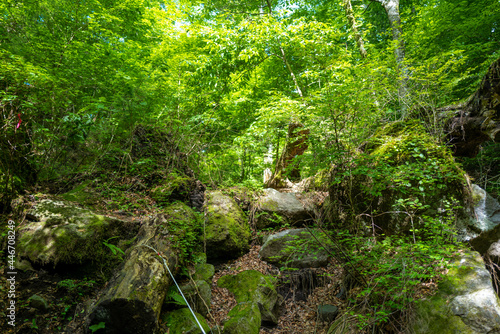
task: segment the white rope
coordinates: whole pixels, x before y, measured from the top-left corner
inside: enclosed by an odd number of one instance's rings
[[[157,250],[152,247],[148,245],[143,244],[141,245],[151,249],[160,257],[161,257],[166,268],[179,291],[185,302],[192,314],[196,322],[201,330],[203,334],[207,334],[206,333],[197,318],[194,312],[188,302],[182,291],[176,281],[174,277],[169,268],[165,259]]]

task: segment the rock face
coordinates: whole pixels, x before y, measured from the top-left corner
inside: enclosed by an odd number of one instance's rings
[[[243,254],[244,252],[249,250],[249,243],[251,235],[250,228],[244,213],[238,206],[234,200],[228,196],[223,195],[220,191],[213,191],[206,194],[205,214],[206,220],[206,225],[205,232],[207,256],[209,260],[224,258],[224,259],[235,258]]]
[[[262,322],[277,324],[279,309],[279,303],[281,296],[277,293],[275,284],[276,284],[275,278],[263,274],[254,270],[247,270],[235,275],[228,275],[221,277],[218,281],[218,286],[226,288],[235,295],[236,301],[239,303],[251,301],[256,303],[260,311]]]
[[[250,301],[242,302],[236,305],[228,314],[229,318],[224,324],[223,334],[258,334],[260,329],[261,323],[261,314],[259,310],[257,303]]]
[[[498,251],[498,246],[492,246],[496,243],[500,241],[500,205],[497,200],[489,195],[477,185],[473,185],[473,197],[475,204],[474,208],[475,216],[472,220],[472,224],[475,232],[480,234],[475,234],[470,242],[474,249],[483,255],[489,252],[490,254],[495,256]],[[489,250],[491,247],[491,253]]]
[[[258,201],[255,213],[257,229],[264,229],[264,228],[281,226],[285,224],[292,225],[299,225],[313,219],[314,215],[313,206],[309,205],[305,205],[299,201],[294,193],[282,193],[274,189],[268,188],[264,190],[264,194]]]
[[[195,264],[195,272],[193,275],[193,279],[196,280],[201,280],[205,281],[209,284],[211,283],[212,277],[213,277],[215,273],[215,269],[213,265],[204,263],[197,263],[199,264]]]
[[[429,299],[421,301],[417,304],[415,321],[412,326],[416,333],[436,334],[459,333],[500,333],[500,300],[493,289],[490,275],[484,267],[484,262],[477,252],[470,251],[457,258],[444,281],[439,284],[438,292]]]
[[[498,201],[490,195],[483,189],[477,185],[473,184],[472,189],[473,194],[472,194],[475,205],[474,206],[474,210],[477,217],[476,227],[482,231],[480,232],[488,231],[492,229],[496,226],[500,224],[500,205]]]
[[[314,268],[326,266],[330,255],[316,240],[306,229],[293,229],[284,231],[268,236],[259,253],[260,257],[265,261],[273,264],[279,267],[285,266],[289,268]],[[330,241],[321,233],[316,230],[311,230],[322,244],[326,246],[330,245]]]
[[[119,219],[102,216],[64,201],[58,201],[45,199],[36,204],[32,209],[27,212],[27,218],[32,221],[19,229],[18,246],[18,254],[22,257],[39,264],[75,264],[90,261],[97,261],[108,252],[102,242],[112,237],[121,236],[125,239],[130,239],[137,233],[139,226],[135,224],[125,222]]]
[[[451,144],[455,146],[455,155],[461,156],[472,157],[478,153],[480,145],[487,140],[499,141],[500,135],[500,59],[497,59],[489,68],[478,89],[465,105],[461,106],[455,108],[455,115],[448,124],[448,131]]]

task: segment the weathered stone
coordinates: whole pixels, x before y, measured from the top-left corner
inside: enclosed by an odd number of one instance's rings
[[[309,221],[312,221],[314,216],[314,207],[311,205],[304,204],[298,200],[294,193],[283,193],[271,188],[267,188],[259,199],[256,206],[254,216],[257,229],[262,229],[270,227],[278,227],[286,224],[291,225],[300,225]]]
[[[484,267],[484,262],[477,252],[469,251],[457,258],[444,280],[439,285],[438,291],[433,297],[418,302],[413,328],[416,333],[436,334],[461,333],[500,333],[500,300],[493,289],[490,275]]]
[[[328,207],[325,214],[332,221],[338,220],[347,224],[354,218],[365,221],[365,233],[377,233],[389,235],[398,234],[407,234],[426,235],[430,226],[441,226],[446,229],[456,215],[465,215],[464,209],[455,209],[454,203],[468,203],[467,179],[461,167],[454,159],[449,149],[437,143],[433,137],[427,134],[422,122],[418,120],[392,122],[378,129],[362,148],[362,153],[358,150],[352,151],[352,164],[348,167],[341,165],[331,167],[331,178],[339,182],[331,182]],[[344,168],[348,168],[351,172],[346,175]]]
[[[33,295],[28,299],[29,303],[30,306],[37,309],[41,311],[43,311],[47,310],[49,306],[47,301],[43,298],[37,295]]]
[[[202,280],[197,280],[181,286],[180,287],[189,304],[193,309],[194,311],[199,313],[203,316],[206,317],[210,310],[211,301],[212,295],[210,285],[206,281]]]
[[[202,332],[198,324],[191,313],[188,308],[185,308],[169,312],[162,318],[166,323],[169,330],[169,334],[201,334]],[[210,328],[205,319],[199,314],[195,313],[196,316],[205,333],[210,333]]]
[[[235,295],[236,301],[240,303],[250,301],[256,302],[258,305],[260,310],[262,322],[268,322],[273,324],[277,324],[279,309],[279,301],[281,300],[281,296],[276,292],[276,281],[273,277],[265,275],[255,270],[247,270],[235,275],[228,275],[221,277],[218,281],[218,286],[226,288]]]
[[[314,268],[326,266],[330,255],[316,240],[306,229],[292,229],[273,234],[267,237],[259,253],[262,260],[274,264],[279,267],[298,268]],[[328,247],[332,243],[322,233],[318,233],[318,230],[311,230],[322,244]]]
[[[195,264],[195,272],[193,275],[193,279],[196,280],[203,280],[210,284],[213,277],[215,273],[215,269],[213,265],[209,264],[203,264],[199,263],[201,264]]]
[[[96,214],[87,209],[80,208],[67,202],[44,199],[27,212],[27,216],[32,221],[23,226],[19,230],[17,249],[18,254],[34,263],[55,265],[59,263],[74,264],[89,261],[98,261],[110,251],[104,248],[102,241],[117,236],[126,239],[130,239],[136,234],[139,227],[138,224],[129,223],[121,220]]]
[[[474,216],[471,220],[471,224],[475,227],[473,237],[470,241],[470,243],[474,249],[483,255],[489,253],[493,259],[500,254],[495,249],[500,246],[494,246],[494,244],[500,241],[500,203],[477,185],[472,185],[474,204]]]
[[[221,259],[235,258],[241,255],[249,249],[249,243],[251,235],[250,228],[244,213],[241,209],[231,197],[223,195],[220,191],[206,192],[206,201],[205,210],[206,222],[205,235],[207,255],[208,259]]]
[[[258,334],[260,329],[261,323],[261,314],[259,310],[259,306],[255,302],[249,301],[241,302],[234,307],[228,314],[229,318],[224,324],[223,334]]]
[[[334,321],[337,316],[339,312],[338,308],[336,306],[332,305],[319,305],[318,308],[318,315],[319,319],[323,321],[330,322]]]

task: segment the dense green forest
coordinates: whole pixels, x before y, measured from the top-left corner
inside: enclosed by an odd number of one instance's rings
[[[138,124],[168,129],[202,181],[214,185],[241,183],[260,186],[262,172],[267,166],[263,159],[270,148],[276,161],[286,141],[288,123],[299,123],[310,130],[309,148],[300,161],[303,176],[309,176],[335,162],[347,150],[357,147],[381,125],[391,121],[415,118],[423,120],[427,130],[439,140],[444,139],[439,107],[463,101],[474,92],[487,68],[499,55],[499,3],[495,1],[384,1],[239,1],[222,2],[172,1],[4,1],[1,6],[1,38],[2,186],[2,198],[25,185],[92,170],[96,161],[109,158],[110,167],[132,168],[148,162],[128,159],[130,134]],[[385,2],[395,2],[399,8],[399,19],[391,23],[384,7]]]
[[[256,199],[267,188],[291,188],[295,185],[330,196],[315,219],[315,225],[325,229],[338,247],[336,261],[346,264],[355,292],[343,317],[362,333],[403,333],[409,323],[413,302],[423,296],[422,284],[434,285],[441,279],[453,255],[465,248],[457,236],[457,224],[472,208],[471,182],[479,185],[496,198],[500,198],[500,164],[498,83],[491,96],[493,115],[484,116],[493,132],[466,137],[462,122],[463,140],[473,144],[459,147],[454,119],[465,117],[485,93],[490,72],[500,73],[500,0],[247,0],[171,0],[2,0],[0,8],[0,214],[13,216],[18,196],[58,195],[97,211],[144,216],[165,210],[180,200],[201,212],[205,200],[205,218],[211,215],[205,192],[221,190],[235,198],[251,223],[243,235],[245,246],[262,241],[262,235],[291,227],[286,224],[259,228]],[[211,260],[199,213],[192,213],[190,226],[178,221],[172,229],[181,267],[196,260],[193,255],[202,245]],[[121,261],[119,235],[97,241],[114,252],[99,264],[102,277],[93,278],[102,286],[111,275],[112,266]],[[203,195],[195,200],[188,197],[197,190]]]

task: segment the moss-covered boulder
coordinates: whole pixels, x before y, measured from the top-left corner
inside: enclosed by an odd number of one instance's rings
[[[324,247],[332,246],[330,240],[322,233],[317,230],[311,230],[314,236],[306,229],[293,229],[279,232],[271,235],[266,238],[264,244],[259,252],[261,259],[269,263],[271,263],[279,267],[296,268],[316,268],[326,266],[330,255]]]
[[[199,313],[203,316],[206,317],[210,310],[211,300],[212,296],[211,289],[210,285],[205,281],[201,280],[196,280],[180,286],[181,289],[189,304],[195,312]]]
[[[196,280],[203,280],[210,284],[213,277],[215,273],[215,269],[213,265],[204,263],[197,263],[199,264],[195,264],[195,272],[193,275],[193,279]]]
[[[120,239],[130,239],[134,237],[139,228],[138,224],[129,223],[121,220],[96,214],[87,209],[81,208],[68,202],[45,199],[35,204],[33,208],[27,212],[26,217],[31,221],[19,228],[18,235],[17,251],[20,257],[29,259],[32,263],[45,264],[75,264],[85,262],[98,262],[111,253],[110,249],[106,247],[103,242],[113,237]]]
[[[423,125],[417,121],[391,123],[378,130],[364,146],[362,151],[353,152],[348,165],[342,164],[332,168],[332,185],[330,189],[330,214],[333,220],[353,221],[355,219],[364,219],[373,230],[387,234],[406,232],[417,229],[425,233],[431,226],[425,224],[433,224],[427,217],[432,217],[438,225],[455,220],[455,216],[466,213],[461,209],[455,209],[459,206],[465,207],[471,201],[465,173],[455,161],[448,148],[440,144],[427,133]]]
[[[279,227],[285,225],[301,225],[307,222],[312,222],[314,217],[314,208],[311,204],[300,202],[295,193],[283,193],[271,188],[266,188],[257,202],[254,216],[257,229],[263,229],[271,227]]]
[[[259,310],[257,303],[250,301],[242,302],[236,305],[228,314],[229,318],[224,324],[224,327],[222,333],[225,334],[258,334],[260,329],[261,323],[261,314]]]
[[[180,173],[173,172],[168,174],[164,180],[159,185],[150,190],[150,195],[158,204],[162,205],[166,205],[175,201],[186,201],[189,199],[189,195],[192,185],[194,182],[193,178],[187,176]]]
[[[163,317],[163,321],[165,322],[170,334],[201,334],[202,332],[192,314],[188,308],[181,309],[166,313]],[[205,320],[200,314],[196,313],[195,314],[198,320],[198,321],[206,333],[210,332],[210,328]]]
[[[415,319],[412,326],[415,333],[436,334],[469,333],[500,333],[500,301],[493,288],[490,273],[485,269],[483,260],[477,252],[468,251],[455,259],[453,266],[439,286],[438,292],[430,298],[418,302],[416,306]]]
[[[219,191],[206,192],[206,201],[205,208],[206,224],[205,231],[206,251],[208,259],[226,259],[238,257],[249,250],[249,243],[251,235],[250,228],[245,215],[241,209],[231,197],[224,195]]]
[[[279,304],[281,297],[276,290],[276,279],[271,276],[265,275],[255,270],[247,270],[235,275],[228,275],[221,277],[218,281],[218,286],[226,288],[234,295],[238,303],[250,301],[257,303],[260,310],[262,322],[277,324],[279,313]]]

